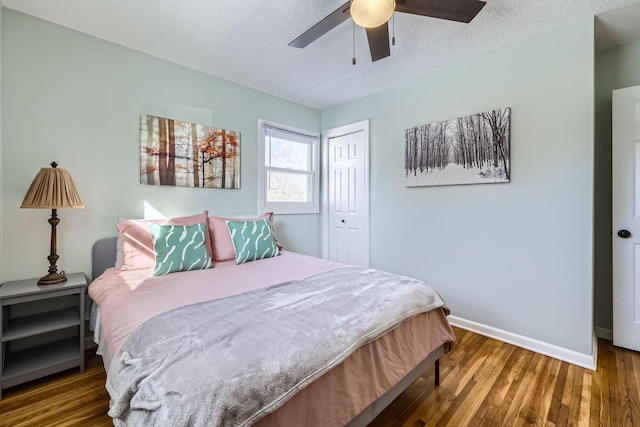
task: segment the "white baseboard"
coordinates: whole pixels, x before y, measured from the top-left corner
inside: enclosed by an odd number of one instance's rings
[[[596,327],[596,333],[598,338],[601,338],[606,340],[613,341],[613,333],[611,329],[608,329],[600,327]]]
[[[529,350],[554,358],[579,366],[595,371],[597,356],[597,336],[594,334],[593,354],[585,354],[517,334],[499,329],[489,326],[450,315],[448,318],[452,325],[463,329]]]

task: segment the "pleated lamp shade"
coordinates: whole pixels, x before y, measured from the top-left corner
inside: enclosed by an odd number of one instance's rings
[[[22,203],[21,208],[55,209],[63,208],[84,208],[83,202],[69,173],[66,169],[57,169],[57,165],[54,161],[51,168],[41,168],[31,184]]]

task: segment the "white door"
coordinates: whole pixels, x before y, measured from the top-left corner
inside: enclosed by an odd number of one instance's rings
[[[325,232],[324,253],[326,258],[339,262],[369,267],[369,209],[368,194],[369,190],[368,177],[368,122],[360,122],[355,124],[331,130],[327,134],[325,148],[325,178],[324,182],[325,194]]]
[[[640,351],[640,86],[613,91],[613,166],[613,282],[613,339],[614,345]]]

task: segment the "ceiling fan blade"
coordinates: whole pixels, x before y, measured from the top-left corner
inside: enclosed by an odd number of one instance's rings
[[[378,27],[372,28],[366,28],[367,35],[372,62],[376,61],[389,56],[390,54],[389,35],[388,24],[386,23]]]
[[[350,12],[350,1],[348,1],[323,19],[317,23],[294,40],[288,44],[290,46],[299,48],[303,48],[305,47],[323,35],[351,17]]]
[[[469,23],[480,11],[485,6],[486,2],[478,0],[397,0],[395,11],[436,18],[460,22]]]

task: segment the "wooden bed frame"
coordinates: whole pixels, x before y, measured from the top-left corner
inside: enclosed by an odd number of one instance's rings
[[[416,380],[420,377],[433,365],[435,370],[434,375],[435,384],[437,387],[440,383],[439,359],[444,353],[444,344],[433,351],[420,363],[400,381],[377,400],[370,405],[357,416],[348,423],[346,427],[364,427],[374,420],[383,410]],[[94,244],[92,250],[92,274],[93,278],[97,277],[108,268],[115,266],[117,247],[117,237],[109,237],[98,240]]]

